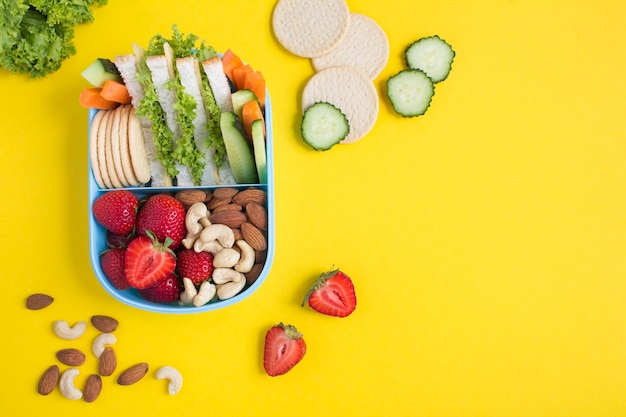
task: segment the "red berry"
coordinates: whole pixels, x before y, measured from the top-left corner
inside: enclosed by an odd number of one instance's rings
[[[128,234],[134,229],[138,205],[138,199],[132,192],[125,190],[114,190],[101,195],[94,200],[92,207],[92,211],[96,221],[106,229],[117,234]]]
[[[101,268],[105,276],[114,287],[120,290],[128,289],[130,286],[125,277],[125,249],[119,248],[113,248],[103,252],[100,257]]]
[[[118,234],[114,233],[107,229],[106,238],[106,243],[109,248],[126,248],[130,242],[134,238],[134,234],[132,232],[127,234]]]
[[[181,202],[172,196],[165,194],[157,194],[149,197],[139,210],[136,222],[136,232],[138,236],[146,236],[146,231],[152,231],[160,243],[163,243],[168,236],[171,240],[170,249],[175,250],[179,247],[186,233],[185,220],[185,209]]]
[[[139,289],[144,289],[165,280],[168,276],[174,272],[176,264],[175,254],[169,248],[170,239],[166,239],[164,243],[158,242],[152,233],[148,231],[148,237],[144,236],[138,236],[131,241],[126,251],[125,262],[125,276],[130,286]]]
[[[144,289],[139,290],[139,294],[146,300],[156,303],[169,303],[176,302],[179,298],[182,291],[182,287],[176,275],[172,273],[164,280]]]
[[[293,325],[286,325],[280,323],[270,328],[265,337],[264,354],[264,367],[268,375],[273,376],[283,375],[294,367],[304,356],[306,352],[306,345],[302,335]]]
[[[177,252],[177,267],[178,275],[182,278],[189,278],[193,283],[197,285],[210,278],[213,271],[213,255],[208,252],[196,252],[192,249],[182,249]]]
[[[307,301],[310,307],[319,312],[328,315],[339,317],[344,317],[349,315],[355,310],[357,301],[353,283],[349,276],[337,269],[322,273],[305,297],[302,304],[303,306]]]

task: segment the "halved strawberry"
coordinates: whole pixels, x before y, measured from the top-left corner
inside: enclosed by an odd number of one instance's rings
[[[145,203],[139,209],[136,221],[136,232],[138,236],[145,236],[148,229],[157,237],[158,241],[163,242],[168,236],[172,241],[169,246],[173,251],[178,248],[186,234],[185,217],[186,213],[184,207],[181,202],[171,195],[165,194],[156,194],[149,197]]]
[[[135,221],[138,207],[138,199],[132,192],[125,190],[113,190],[105,193],[95,199],[92,205],[92,211],[96,221],[106,229],[118,234],[126,234],[130,233],[135,225]]]
[[[269,376],[278,376],[286,373],[301,361],[306,352],[306,344],[302,335],[293,325],[286,325],[279,323],[268,330],[265,337],[264,354],[264,368]]]
[[[182,290],[182,286],[177,277],[173,272],[166,279],[144,289],[138,291],[143,298],[154,303],[170,303],[178,301]]]
[[[353,283],[349,276],[337,269],[335,269],[321,274],[307,294],[302,303],[303,307],[307,301],[310,307],[319,312],[328,315],[339,317],[344,317],[349,315],[355,310],[357,301]]]
[[[147,236],[138,236],[131,241],[126,251],[125,262],[125,272],[126,278],[130,286],[137,289],[144,289],[164,280],[175,270],[176,262],[175,256],[173,252],[169,247],[172,239],[166,238],[163,244],[159,242],[151,231],[146,231]]]

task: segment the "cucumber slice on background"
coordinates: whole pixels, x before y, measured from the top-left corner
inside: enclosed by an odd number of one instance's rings
[[[220,118],[220,125],[226,149],[227,156],[236,182],[240,184],[251,184],[258,183],[258,176],[253,154],[248,141],[245,136],[243,130],[239,127],[240,123],[234,112],[222,112]]]
[[[327,150],[341,141],[346,138],[350,130],[349,122],[346,116],[339,108],[328,102],[316,102],[305,110],[302,120],[301,127],[301,133],[304,141],[316,150]]]
[[[405,51],[405,57],[408,68],[417,69],[424,71],[432,80],[434,84],[446,79],[450,72],[455,55],[455,52],[449,44],[437,35],[426,37],[419,39],[408,46]]]
[[[252,122],[251,128],[253,144],[254,157],[260,184],[264,184],[267,183],[267,170],[266,147],[266,139],[264,133],[263,121],[259,119]]]
[[[434,92],[434,85],[432,80],[423,71],[416,69],[408,69],[401,71],[387,80],[387,95],[395,111],[405,117],[413,117],[423,115],[430,105]]]

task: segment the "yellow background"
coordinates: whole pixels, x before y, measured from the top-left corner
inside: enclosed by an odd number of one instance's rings
[[[309,60],[286,53],[272,35],[270,21],[274,1],[113,1],[95,12],[95,23],[76,28],[76,53],[58,72],[38,81],[0,71],[2,138],[0,142],[2,285],[0,405],[12,415],[259,416],[626,416],[626,125],[623,118],[626,105],[626,3],[618,0],[574,1],[517,0],[443,1],[347,1],[351,10],[374,18],[388,34],[391,51],[388,64],[375,83],[381,96],[379,120],[371,133],[360,142],[319,154],[303,145],[298,134],[300,93],[313,70]],[[174,317],[140,311],[115,302],[97,283],[88,258],[87,111],[78,105],[79,92],[87,85],[79,73],[96,58],[131,52],[132,42],[145,45],[154,33],[169,34],[174,22],[183,33],[195,33],[219,50],[232,49],[266,76],[274,111],[276,214],[276,254],[271,273],[259,290],[240,304],[210,313]],[[151,373],[135,386],[121,387],[105,377],[103,393],[95,403],[65,400],[58,391],[44,398],[35,392],[40,374],[55,361],[56,349],[75,346],[89,351],[94,329],[75,343],[58,340],[52,332],[52,320],[87,321],[92,314],[109,314],[119,319],[117,350],[120,369],[141,360],[150,363]],[[403,119],[393,112],[384,94],[385,80],[403,68],[402,51],[413,40],[435,33],[448,40],[457,52],[450,77],[438,86],[430,109],[423,118]],[[313,278],[335,264],[354,278],[358,299],[357,311],[346,319],[327,318],[299,305]],[[262,369],[262,348],[265,329],[280,321],[293,324],[305,335],[309,352],[288,375],[270,379]],[[153,370],[169,363],[185,375],[182,392],[169,397],[164,382],[154,379]],[[53,306],[38,312],[25,310],[24,299],[34,291],[54,295]],[[90,354],[78,378],[79,387],[97,366]]]

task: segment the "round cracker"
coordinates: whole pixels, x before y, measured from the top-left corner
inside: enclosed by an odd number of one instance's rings
[[[112,128],[113,122],[115,115],[115,111],[110,111],[110,115],[107,120],[105,132],[105,150],[106,168],[113,188],[119,188],[124,187],[118,176],[116,171],[114,162],[113,158],[112,139]]]
[[[121,111],[119,129],[120,155],[123,172],[129,185],[136,186],[140,184],[140,183],[137,179],[133,170],[129,147],[129,143],[128,124],[130,112],[132,108],[132,105],[129,104],[120,106]]]
[[[350,14],[348,6],[345,0],[279,0],[274,9],[272,17],[272,23],[273,31],[277,39],[284,48],[297,56],[309,58],[325,54],[337,46],[348,30]]]
[[[104,114],[99,124],[97,133],[98,137],[97,142],[97,147],[98,163],[102,180],[105,186],[104,188],[114,188],[110,178],[109,173],[107,166],[106,153],[106,139],[107,135],[106,130],[107,130],[108,120],[110,119],[111,113],[109,110],[101,110]]]
[[[89,152],[90,156],[91,168],[94,178],[97,184],[101,188],[106,188],[106,187],[101,174],[100,165],[98,157],[98,140],[99,136],[98,132],[100,123],[106,112],[104,111],[98,111],[94,116],[91,123],[89,133]]]
[[[113,166],[116,174],[123,187],[130,185],[124,173],[122,163],[120,137],[120,120],[122,116],[122,109],[119,105],[113,112],[111,120],[111,131],[110,135],[111,145],[111,153],[113,161]]]
[[[339,143],[346,144],[356,142],[364,137],[374,126],[378,116],[379,102],[377,91],[372,81],[362,72],[353,67],[332,67],[321,71],[312,76],[305,86],[302,95],[302,107],[303,111],[316,102],[328,102],[339,108],[347,117],[350,127],[350,133]]]
[[[387,64],[390,52],[389,42],[386,34],[374,20],[367,16],[355,13],[350,14],[350,25],[345,36],[338,46],[326,54],[313,58],[312,63],[317,72],[327,68],[339,66],[351,66],[364,72],[372,81],[380,74]]]
[[[128,136],[129,152],[134,173],[138,181],[143,184],[149,182],[151,178],[150,163],[145,146],[143,131],[139,117],[136,114],[134,108],[131,108],[128,121]]]

